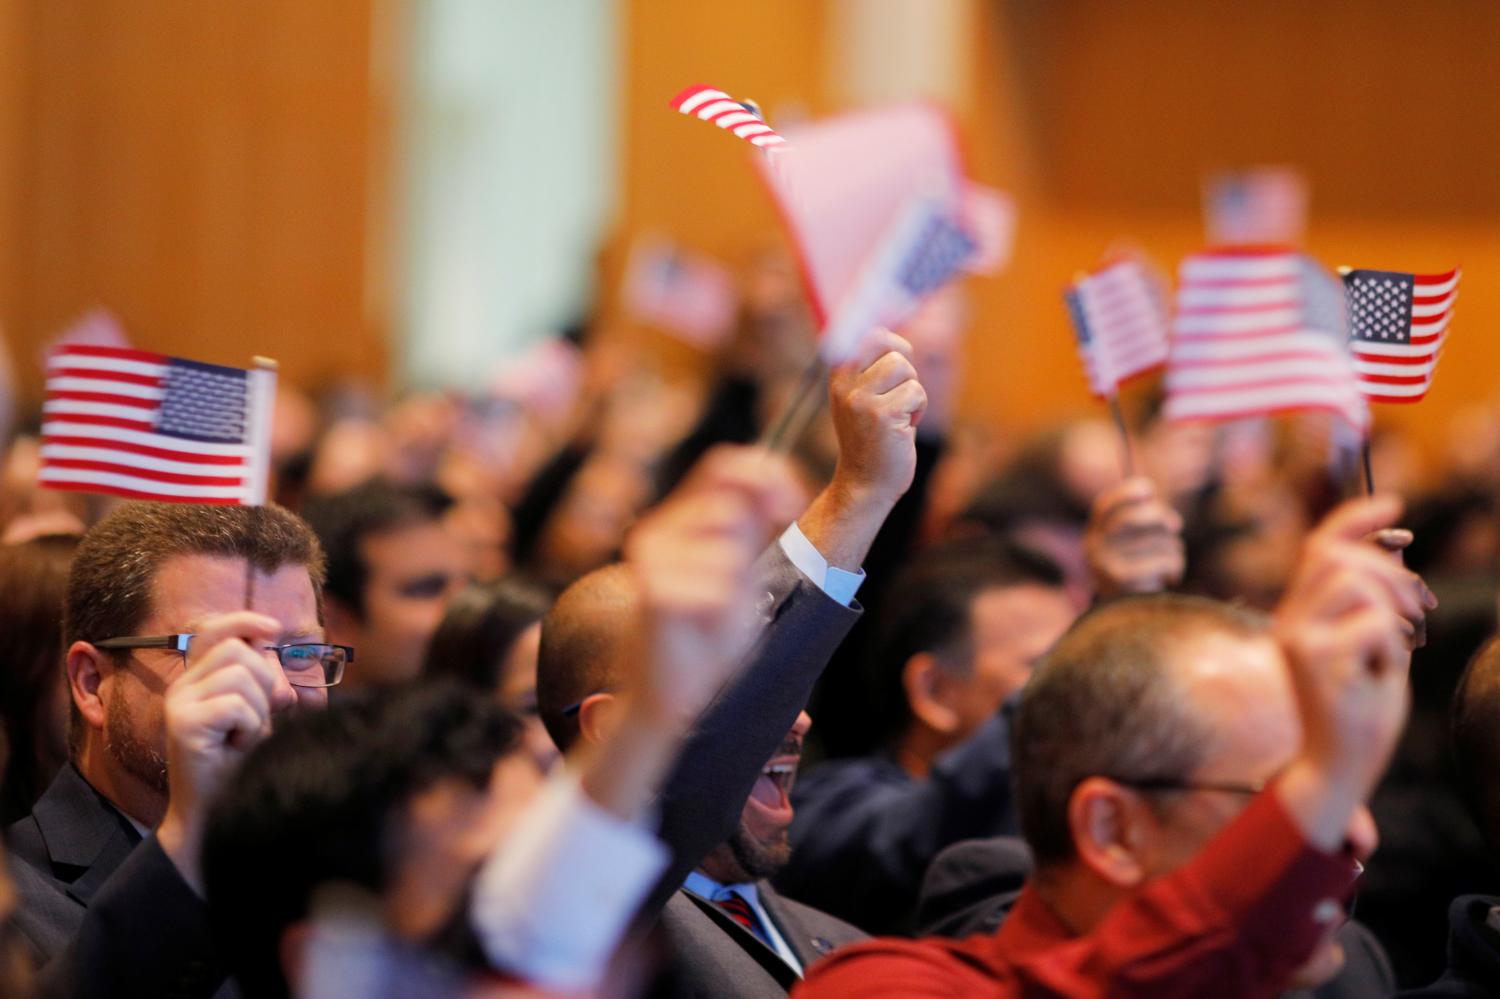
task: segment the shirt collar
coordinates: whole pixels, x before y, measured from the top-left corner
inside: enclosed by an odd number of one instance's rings
[[[688,874],[684,882],[684,888],[712,901],[717,901],[725,897],[732,891],[755,907],[759,906],[758,892],[755,883],[750,882],[731,884],[722,884],[699,871],[695,870]]]

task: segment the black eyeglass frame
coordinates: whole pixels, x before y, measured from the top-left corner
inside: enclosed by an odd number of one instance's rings
[[[286,666],[285,651],[290,649],[307,648],[338,649],[344,653],[344,659],[334,663],[336,674],[330,680],[328,676],[329,666],[325,659],[322,663],[325,683],[298,682],[302,679],[301,671],[286,672],[287,682],[292,685],[307,688],[329,688],[339,684],[344,674],[344,668],[353,661],[355,649],[351,646],[330,643],[300,642],[263,647],[268,651],[273,651],[284,670]],[[112,651],[147,649],[162,649],[177,652],[186,656],[191,641],[195,636],[192,632],[155,636],[131,636],[111,638],[90,643],[97,648]]]
[[[1160,777],[1135,779],[1126,778],[1109,775],[1102,775],[1107,779],[1137,791],[1145,793],[1202,792],[1213,792],[1251,796],[1259,794],[1269,786],[1270,781],[1258,782],[1221,782],[1207,781],[1199,782]]]

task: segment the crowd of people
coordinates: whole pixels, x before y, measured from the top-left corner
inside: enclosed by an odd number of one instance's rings
[[[1133,397],[1131,475],[1115,427],[1081,418],[1028,438],[961,424],[953,412],[968,320],[960,288],[946,289],[898,332],[877,331],[825,380],[825,409],[789,448],[759,443],[793,397],[812,352],[812,328],[785,260],[757,263],[735,334],[702,386],[667,380],[598,329],[550,341],[498,372],[482,395],[416,394],[388,407],[348,384],[278,396],[273,451],[276,503],[259,507],[148,503],[38,489],[36,425],[19,420],[0,479],[4,878],[0,888],[0,996],[892,996],[1481,996],[1500,990],[1500,645],[1496,645],[1500,413],[1476,409],[1455,432],[1455,449],[1427,475],[1402,436],[1373,440],[1376,495],[1363,496],[1337,433],[1318,416],[1211,426],[1162,423],[1149,396]]]

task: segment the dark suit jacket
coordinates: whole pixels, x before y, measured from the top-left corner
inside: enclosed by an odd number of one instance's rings
[[[1500,897],[1481,895],[1465,895],[1454,899],[1449,908],[1449,934],[1447,968],[1438,980],[1425,987],[1401,993],[1401,999],[1478,999],[1500,995],[1500,933],[1488,925],[1490,910],[1500,906]]]
[[[665,999],[776,999],[787,994],[800,977],[774,950],[708,900],[684,888],[679,890],[667,903],[658,925],[666,956],[665,980],[652,994]],[[757,884],[760,901],[781,935],[805,969],[837,947],[867,938],[861,931],[836,918],[783,897],[763,881]]]
[[[813,687],[832,654],[860,614],[859,606],[845,607],[822,592],[790,563],[778,544],[773,544],[756,568],[764,587],[759,605],[768,622],[738,679],[707,709],[687,739],[661,794],[659,836],[672,852],[672,862],[641,912],[649,922],[678,890],[688,874],[735,830],[755,781],[807,703]]]
[[[1033,867],[1029,850],[1024,842],[1011,836],[961,842],[941,851],[925,875],[919,907],[919,933],[945,936],[957,939],[977,933],[996,933],[1003,923]],[[1287,993],[1284,999],[1373,999],[1390,995],[1395,987],[1395,977],[1383,949],[1369,929],[1352,920],[1339,929],[1338,939],[1346,954],[1343,970],[1332,980],[1315,989],[1298,990]]]
[[[960,840],[1015,833],[1017,826],[1012,796],[1009,733],[1010,704],[965,741],[940,757],[925,780],[915,780],[893,761],[877,757],[831,760],[798,779],[791,796],[796,812],[791,830],[792,859],[774,882],[783,893],[853,923],[876,935],[909,934],[922,878],[931,860],[945,847]]]
[[[7,837],[19,900],[15,921],[40,968],[37,994],[47,996],[120,996],[207,997],[224,987],[226,995],[235,995],[215,957],[205,903],[183,879],[152,836],[143,840],[129,822],[69,764],[62,769],[27,817],[9,827]]]

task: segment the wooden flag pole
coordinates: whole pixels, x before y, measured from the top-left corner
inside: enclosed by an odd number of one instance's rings
[[[270,438],[278,362],[270,358],[258,355],[253,358],[248,387],[248,414],[246,439],[252,453],[253,468],[249,499],[252,518],[259,518],[258,507],[268,501],[269,458]],[[246,610],[252,610],[255,593],[255,566],[253,560],[247,557],[246,564],[244,603]]]
[[[1113,392],[1107,398],[1109,408],[1122,442],[1126,477],[1132,477],[1136,474],[1133,445],[1119,400],[1117,392]]]

